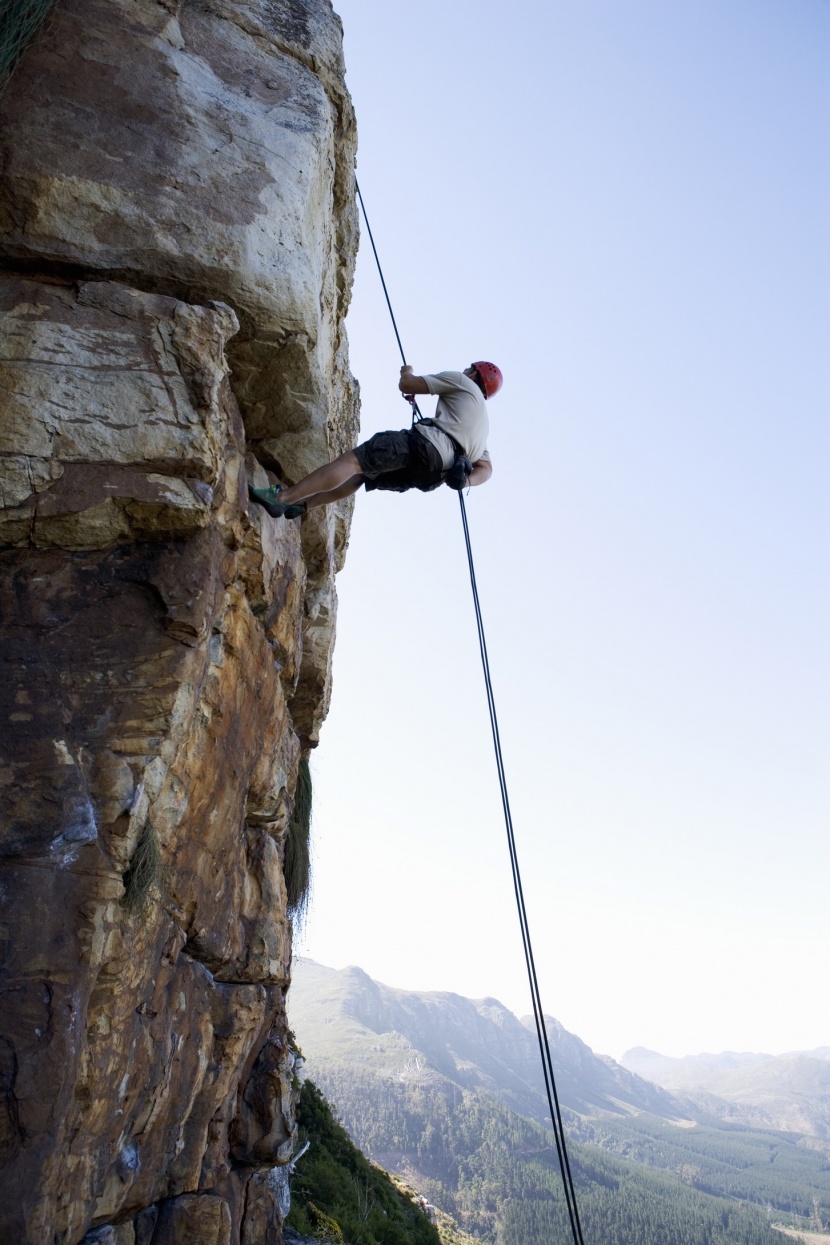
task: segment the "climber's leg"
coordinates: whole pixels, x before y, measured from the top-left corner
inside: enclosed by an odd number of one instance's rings
[[[367,490],[379,489],[404,492],[413,487],[424,488],[424,469],[432,465],[435,482],[428,487],[437,486],[443,476],[439,465],[421,462],[435,452],[426,440],[410,430],[378,432],[366,442],[317,469],[295,484],[284,488],[255,489],[249,486],[249,495],[274,517],[298,518],[307,509],[329,504],[353,494],[364,484]]]
[[[354,477],[361,475],[361,466],[353,450],[348,451],[331,462],[322,466],[297,483],[281,490],[279,494],[279,501],[288,505],[303,502],[307,502],[314,496],[314,505],[327,504],[316,499],[319,495],[337,493],[337,497],[328,497],[327,501],[336,500],[341,496],[347,496],[356,491],[362,481],[349,488],[347,492],[341,494],[339,490],[345,485],[351,485]]]
[[[302,505],[307,509],[329,504],[347,497],[357,492],[364,483],[365,477],[361,474],[353,476],[338,487],[327,492],[319,492],[308,497]]]

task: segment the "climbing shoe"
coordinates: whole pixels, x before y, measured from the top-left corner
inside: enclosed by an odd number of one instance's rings
[[[279,501],[279,495],[282,490],[276,485],[261,489],[257,489],[249,485],[248,490],[249,497],[260,505],[274,518],[283,517],[290,519],[300,517],[306,513],[306,507],[304,503],[283,503]]]

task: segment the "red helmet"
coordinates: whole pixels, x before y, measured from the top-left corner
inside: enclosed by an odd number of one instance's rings
[[[478,372],[484,387],[486,398],[490,398],[499,391],[503,383],[503,376],[501,371],[495,364],[485,361],[479,361],[471,364]]]

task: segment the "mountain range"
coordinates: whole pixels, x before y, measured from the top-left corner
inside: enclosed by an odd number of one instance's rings
[[[536,1034],[495,999],[471,1000],[452,993],[403,991],[377,983],[358,967],[336,971],[303,959],[296,964],[289,1000],[289,1017],[310,1073],[366,1154],[407,1181],[479,1239],[502,1245],[543,1245],[565,1227]],[[738,1107],[707,1092],[677,1093],[606,1057],[598,1055],[550,1016],[546,1021],[583,1216],[591,1225],[590,1237],[607,1245],[784,1245],[771,1223],[824,1230],[830,1227],[830,1148],[818,1137],[758,1128],[723,1114]]]
[[[729,1052],[671,1058],[640,1046],[626,1052],[621,1062],[631,1072],[691,1101],[692,1109],[707,1111],[722,1119],[739,1120],[759,1126],[830,1139],[830,1047],[776,1056],[760,1053]]]
[[[342,1058],[348,1053],[357,1060],[369,1057],[377,1071],[408,1068],[415,1072],[430,1067],[466,1089],[490,1091],[509,1107],[542,1122],[549,1122],[536,1033],[531,1019],[521,1021],[495,998],[472,1001],[454,993],[406,991],[378,984],[359,968],[350,967],[338,972],[301,958],[296,964],[290,999],[292,1025],[311,1040],[316,1057]],[[691,1118],[676,1097],[609,1058],[594,1055],[588,1046],[552,1017],[546,1017],[547,1032],[558,1077],[560,1102],[580,1114],[608,1113],[625,1117],[644,1111],[664,1119]]]

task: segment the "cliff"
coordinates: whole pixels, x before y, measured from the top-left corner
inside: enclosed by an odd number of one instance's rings
[[[2,762],[0,768],[1,1007],[0,1012],[0,1241],[150,1245],[256,1245],[281,1241],[285,1167],[294,1147],[295,1076],[284,1006],[292,952],[283,863],[301,759],[317,741],[328,704],[336,603],[334,582],[347,542],[349,505],[287,523],[247,509],[246,480],[266,484],[266,469],[290,480],[355,442],[358,404],[343,329],[358,234],[353,193],[355,123],[345,87],[340,24],[327,0],[60,0],[0,97],[0,498]]]

